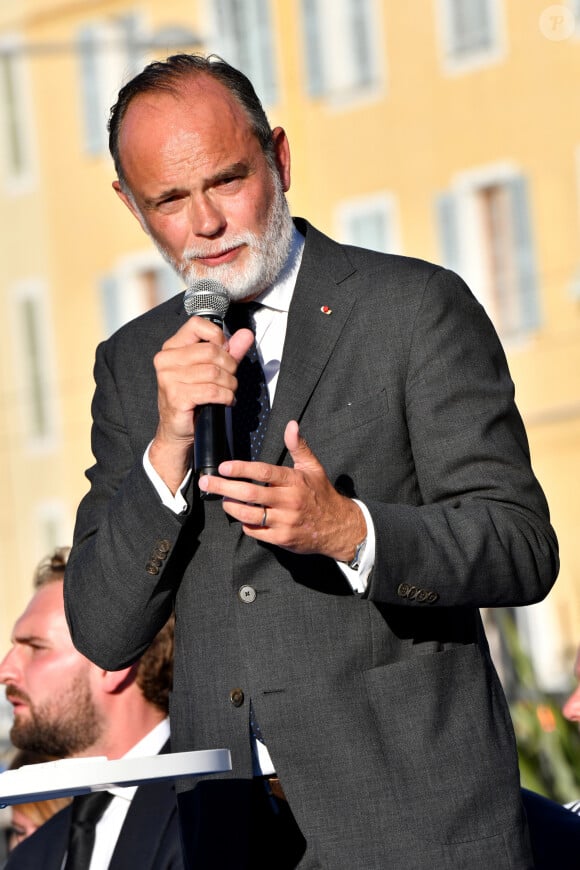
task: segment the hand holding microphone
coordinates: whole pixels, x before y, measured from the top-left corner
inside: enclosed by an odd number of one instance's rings
[[[176,493],[192,463],[192,453],[199,433],[201,438],[198,450],[206,443],[204,464],[208,466],[208,474],[220,464],[210,456],[212,440],[211,425],[208,439],[208,426],[202,421],[200,432],[196,429],[199,409],[210,404],[226,407],[234,403],[237,386],[236,369],[251,345],[252,335],[242,330],[227,342],[223,334],[223,318],[229,299],[226,291],[217,281],[195,283],[188,292],[188,313],[201,315],[188,318],[177,331],[167,339],[153,360],[157,380],[159,420],[156,433],[149,452],[149,458],[156,471],[172,492]],[[211,304],[214,296],[219,296],[220,309]],[[218,294],[212,293],[217,284]]]

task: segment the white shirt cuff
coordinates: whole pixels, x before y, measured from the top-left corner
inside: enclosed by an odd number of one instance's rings
[[[368,583],[368,578],[374,566],[376,545],[376,538],[374,526],[370,513],[365,505],[357,499],[352,499],[360,508],[363,513],[367,529],[366,543],[360,563],[357,570],[349,568],[348,564],[341,562],[337,563],[355,593],[365,593]]]
[[[143,466],[147,475],[159,496],[162,504],[170,509],[177,515],[185,513],[188,509],[188,505],[182,493],[190,478],[192,472],[190,468],[175,495],[170,490],[151,464],[149,457],[149,453],[152,442],[150,442],[143,457]]]

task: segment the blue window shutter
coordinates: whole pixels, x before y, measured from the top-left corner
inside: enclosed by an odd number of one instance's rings
[[[457,204],[455,196],[450,193],[446,192],[439,195],[436,200],[437,224],[443,265],[459,274],[461,268],[460,241]]]
[[[450,6],[451,26],[452,30],[451,41],[451,54],[459,57],[474,52],[491,48],[493,44],[492,21],[489,0],[448,0]]]
[[[325,89],[325,83],[322,44],[322,36],[320,24],[320,12],[317,0],[302,0],[304,39],[306,58],[307,88],[310,96],[317,97],[323,94]]]
[[[157,270],[157,299],[158,303],[168,300],[177,294],[183,291],[183,282],[168,264],[162,263]]]
[[[354,245],[382,252],[388,252],[388,232],[387,217],[385,213],[377,209],[374,209],[365,214],[360,214],[350,219],[348,223],[348,232],[349,242]]]
[[[541,319],[540,312],[538,279],[532,230],[527,181],[522,175],[507,182],[507,186],[510,191],[512,205],[515,248],[515,254],[518,276],[518,288],[521,320],[520,324],[523,331],[534,329],[538,327]]]
[[[99,47],[95,30],[92,26],[87,26],[80,29],[78,43],[80,61],[81,95],[85,134],[85,142],[88,152],[95,155],[102,150],[104,133],[102,127],[102,118],[100,112],[99,76],[98,57]]]
[[[246,67],[242,67],[253,81],[258,94],[263,101],[269,104],[275,102],[277,95],[277,86],[272,45],[272,36],[269,0],[254,0],[250,4],[244,5],[245,17],[245,38],[248,62]]]
[[[122,317],[119,302],[119,289],[117,279],[111,274],[107,274],[102,276],[99,282],[99,286],[101,302],[102,318],[104,328],[105,336],[111,336],[122,324]]]
[[[372,26],[371,13],[368,0],[349,0],[347,11],[347,18],[349,25],[351,47],[356,73],[356,85],[361,86],[367,86],[373,83],[373,71],[371,36],[370,27]]]

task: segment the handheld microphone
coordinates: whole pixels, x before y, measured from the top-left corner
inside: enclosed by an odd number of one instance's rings
[[[226,432],[225,406],[218,404],[209,404],[198,407],[196,414],[194,444],[194,469],[196,473],[218,476],[218,468],[220,463],[230,458]],[[212,279],[199,279],[186,289],[184,300],[184,308],[188,315],[200,316],[211,321],[223,329],[223,322],[229,306],[230,300],[228,292],[222,284]],[[211,494],[203,493],[201,498],[211,498]]]

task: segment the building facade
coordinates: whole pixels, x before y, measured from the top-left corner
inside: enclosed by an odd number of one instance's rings
[[[540,0],[413,0],[405,5],[393,0],[165,0],[4,0],[0,6],[0,312],[5,328],[0,348],[0,542],[9,572],[0,586],[0,641],[5,648],[13,621],[28,597],[33,566],[53,545],[70,543],[76,507],[86,488],[83,470],[91,464],[89,441],[94,346],[125,321],[178,291],[180,285],[111,190],[113,171],[107,149],[106,120],[120,84],[148,60],[181,50],[215,52],[246,71],[254,82],[272,122],[287,128],[293,154],[292,210],[341,240],[445,263],[464,276],[493,319],[508,354],[519,406],[527,425],[534,466],[548,496],[562,551],[562,576],[547,602],[517,613],[541,682],[549,689],[563,688],[580,635],[580,545],[577,532],[576,482],[580,477],[580,122],[576,73],[580,73],[580,2],[553,4]]]

